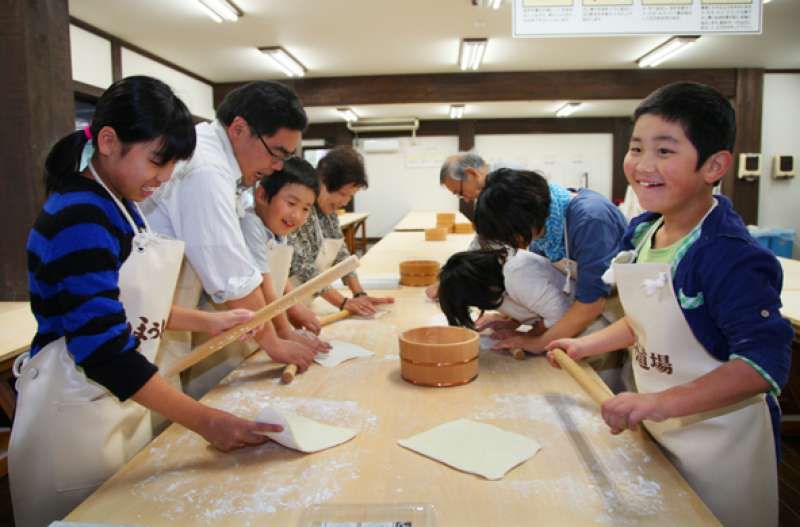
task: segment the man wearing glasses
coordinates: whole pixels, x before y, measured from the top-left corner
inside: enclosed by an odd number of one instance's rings
[[[249,190],[263,178],[282,168],[284,161],[294,156],[307,122],[306,114],[297,96],[290,88],[276,82],[258,81],[247,84],[228,93],[218,108],[214,122],[197,124],[197,147],[191,160],[178,165],[172,177],[142,207],[154,231],[185,241],[185,257],[176,295],[175,302],[188,307],[196,307],[205,291],[204,303],[229,308],[261,309],[266,304],[260,287],[262,275],[246,246],[239,220],[248,204]],[[327,346],[315,337],[295,332],[285,338],[279,338],[270,323],[255,335],[255,341],[276,361],[296,364],[302,369],[308,366],[316,352],[325,350]],[[218,353],[194,367],[183,378],[185,391],[194,397],[200,397],[240,363],[247,351],[242,343]],[[190,350],[191,344],[185,335],[175,335],[162,341],[159,357],[161,368]]]

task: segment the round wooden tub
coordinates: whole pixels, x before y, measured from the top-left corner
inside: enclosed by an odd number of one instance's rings
[[[437,261],[431,260],[409,260],[400,263],[400,284],[408,286],[427,286],[435,283],[438,279],[438,274],[440,269],[440,265]]]
[[[436,228],[425,229],[425,241],[445,241],[447,237],[448,231],[445,227],[436,227]]]
[[[442,326],[430,326],[417,328],[405,331],[399,337],[399,343],[401,363],[401,374],[404,380],[417,385],[440,387],[459,386],[470,382],[478,376],[479,334],[467,328]]]

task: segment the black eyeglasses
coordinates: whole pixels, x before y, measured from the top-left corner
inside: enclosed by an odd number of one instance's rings
[[[255,134],[259,139],[269,155],[276,160],[284,162],[297,157],[295,153],[288,153],[281,155],[276,154],[266,143],[263,139],[260,134]]]

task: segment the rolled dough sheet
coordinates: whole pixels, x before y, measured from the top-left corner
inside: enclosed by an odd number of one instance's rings
[[[364,289],[397,289],[399,286],[399,274],[395,273],[377,273],[369,276],[360,276],[359,279],[360,283]]]
[[[428,457],[462,471],[479,475],[490,480],[500,479],[511,469],[532,457],[541,448],[538,442],[530,438],[514,433],[506,431],[494,426],[465,419],[458,419],[435,427],[425,432],[397,441],[400,445]]]
[[[334,367],[345,361],[356,358],[371,356],[375,354],[355,344],[348,342],[336,340],[331,340],[332,349],[327,353],[320,353],[315,356],[314,361],[325,367]]]
[[[263,434],[273,440],[289,448],[307,453],[317,452],[343,443],[351,439],[356,435],[357,431],[352,429],[324,424],[294,413],[281,411],[268,407],[261,410],[257,417],[256,421],[283,425],[284,431],[277,433],[271,432]]]

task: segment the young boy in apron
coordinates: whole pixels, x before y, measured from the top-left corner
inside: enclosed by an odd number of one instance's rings
[[[735,135],[735,113],[728,100],[709,86],[678,82],[658,89],[641,103],[634,114],[635,125],[624,165],[626,177],[646,212],[631,223],[623,241],[623,248],[606,277],[616,282],[626,317],[604,330],[580,339],[565,339],[552,342],[547,348],[563,348],[575,360],[629,345],[638,393],[622,393],[603,404],[602,416],[615,434],[644,425],[705,503],[725,526],[777,526],[778,514],[776,456],[779,438],[779,410],[776,397],[789,378],[792,327],[780,314],[781,267],[774,256],[753,239],[726,197],[711,195],[714,187],[731,167]]]
[[[344,241],[336,211],[346,206],[357,192],[368,185],[362,156],[351,147],[341,146],[333,149],[320,160],[316,169],[321,184],[319,194],[306,223],[289,237],[289,242],[294,248],[290,275],[294,285],[305,283],[316,275],[350,256]],[[340,310],[347,310],[356,315],[369,316],[376,314],[376,305],[393,302],[393,298],[377,298],[368,295],[361,285],[357,275],[354,271],[341,279],[352,293],[352,297],[344,296],[330,286],[322,290],[319,295]],[[307,326],[303,317],[296,316],[304,309],[310,311],[303,306],[296,306],[298,310],[288,312],[295,324]]]
[[[249,421],[198,403],[166,383],[153,363],[161,334],[168,327],[215,333],[249,319],[253,313],[243,310],[212,315],[179,308],[171,311],[171,301],[183,252],[183,244],[151,233],[136,205],[170,177],[175,161],[190,157],[196,145],[191,113],[165,83],[148,77],[130,77],[114,83],[100,98],[90,127],[62,138],[51,150],[45,163],[45,184],[48,197],[27,241],[31,307],[39,325],[30,350],[14,363],[18,394],[17,409],[9,447],[9,469],[15,525],[41,527],[66,515],[152,439],[148,408],[193,430],[222,450],[264,442],[266,437],[256,434],[281,428]]]
[[[292,259],[293,247],[287,243],[287,235],[301,227],[306,221],[319,193],[320,184],[313,167],[305,160],[295,158],[285,161],[282,169],[261,180],[254,190],[254,205],[246,210],[240,222],[245,241],[256,265],[261,269],[263,278],[261,288],[267,304],[293,289],[288,280]],[[270,348],[271,357],[280,352],[281,346],[296,343],[325,353],[331,347],[311,333],[295,331],[283,312],[265,326],[276,335],[276,344]],[[301,371],[305,370],[313,359],[313,352],[304,356],[304,360],[298,365]]]

